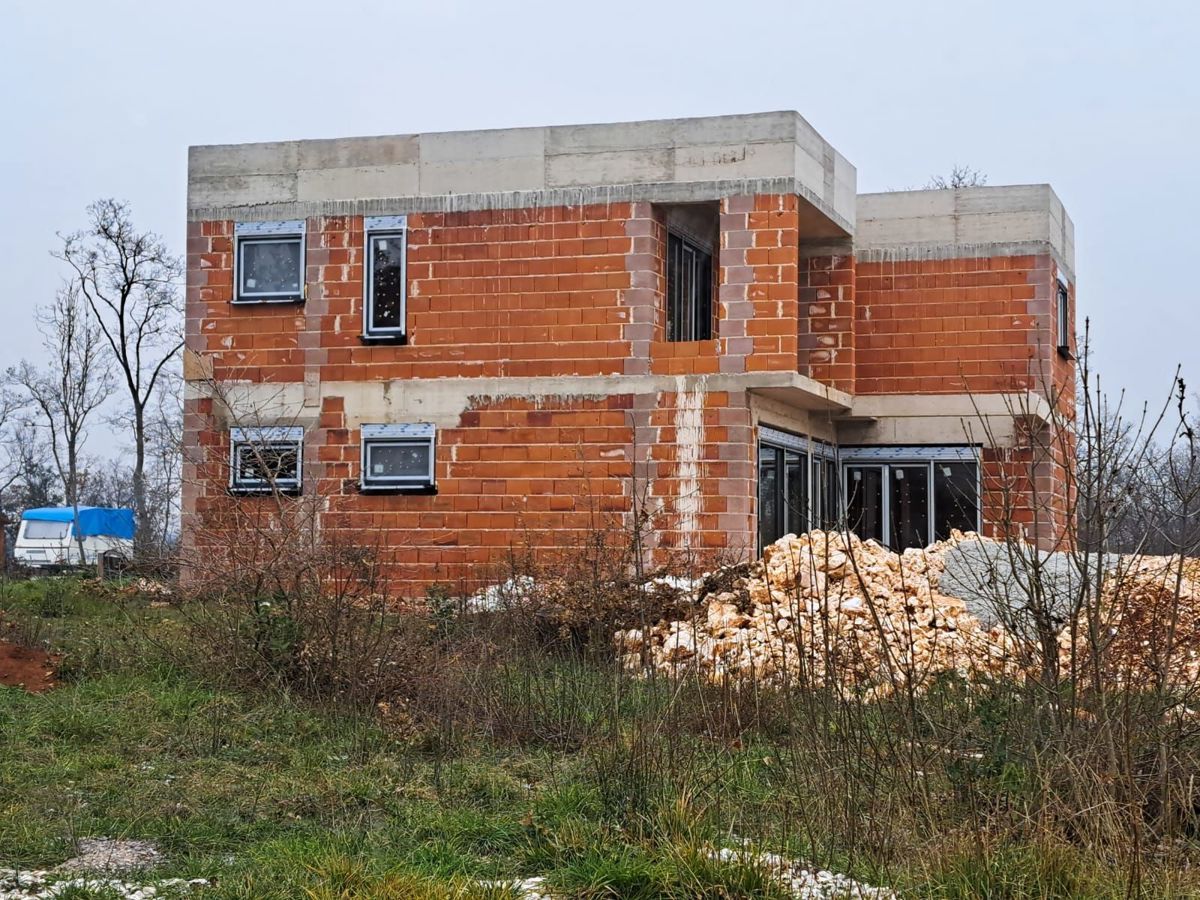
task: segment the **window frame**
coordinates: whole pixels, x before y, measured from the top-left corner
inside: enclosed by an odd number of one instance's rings
[[[306,220],[285,220],[268,222],[235,222],[234,245],[234,281],[232,302],[238,305],[303,303],[306,298]],[[283,292],[248,292],[243,291],[244,248],[250,244],[272,244],[297,243],[299,247],[299,290]]]
[[[1057,353],[1065,358],[1070,358],[1071,354],[1070,347],[1071,338],[1070,315],[1070,293],[1068,284],[1064,278],[1060,277],[1056,281],[1055,310],[1056,322]]]
[[[408,423],[404,424],[362,424],[360,438],[360,466],[359,485],[360,491],[368,493],[427,493],[436,492],[436,427],[430,423]],[[429,450],[427,471],[424,476],[384,476],[378,477],[370,475],[369,462],[371,449],[386,446],[427,446]]]
[[[263,427],[238,427],[230,429],[229,492],[238,495],[259,495],[277,492],[283,494],[298,494],[302,492],[304,456],[304,429],[300,426],[267,426]],[[294,477],[262,480],[243,481],[239,476],[243,456],[246,451],[255,452],[275,448],[294,450],[296,455],[296,469]]]
[[[408,335],[407,320],[407,217],[403,215],[393,216],[373,216],[364,218],[363,330],[362,337],[365,341],[387,341],[406,344]],[[400,326],[379,326],[374,323],[375,302],[374,297],[374,262],[373,241],[380,238],[397,238],[402,242],[401,265],[401,276],[402,292],[400,302]]]
[[[20,519],[17,541],[29,540],[46,541],[69,541],[71,537],[73,522],[69,521],[60,522],[55,520],[37,519]],[[43,525],[50,524],[63,526],[61,535],[52,536],[32,535],[28,534],[30,525]]]
[[[772,503],[775,514],[775,526],[781,536],[793,531],[787,527],[788,512],[791,508],[787,478],[787,453],[799,454],[801,462],[800,469],[803,474],[805,498],[801,533],[822,526],[827,521],[839,521],[842,513],[839,492],[840,483],[836,478],[839,471],[836,448],[822,441],[778,429],[760,422],[756,442],[756,467],[755,474],[757,506],[757,530],[756,537],[760,553],[763,546],[763,534],[761,478],[765,449],[773,453],[779,505]],[[814,471],[819,467],[826,467],[832,465],[836,483],[822,486],[824,490],[819,497],[814,490]],[[831,520],[827,516],[825,507],[831,500],[837,507]]]
[[[667,227],[665,278],[665,314],[664,329],[666,341],[673,343],[689,343],[712,340],[715,332],[714,323],[717,307],[714,278],[716,253],[712,247],[706,247],[680,230]],[[688,304],[692,314],[689,320],[691,327],[688,337],[681,334],[681,316],[684,306],[681,298],[673,295],[671,274],[674,242],[678,242],[681,247],[681,254],[688,252],[706,259],[706,263],[699,265],[692,263],[693,284],[693,296]],[[695,293],[695,285],[700,281],[695,277],[697,268],[706,273],[707,315],[701,316],[700,294]],[[680,269],[683,265],[681,258]]]
[[[983,513],[982,482],[982,461],[980,447],[955,445],[910,447],[856,447],[844,449],[840,463],[841,505],[846,508],[850,496],[849,473],[851,468],[865,466],[880,467],[883,489],[880,510],[882,530],[879,540],[885,546],[892,548],[891,521],[891,468],[896,467],[927,466],[927,510],[926,547],[936,539],[936,467],[938,463],[956,463],[969,462],[975,465],[975,522],[973,530],[981,533]]]

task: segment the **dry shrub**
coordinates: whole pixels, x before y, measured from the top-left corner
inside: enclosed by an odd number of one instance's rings
[[[423,641],[424,621],[398,613],[385,577],[386,559],[378,548],[348,543],[321,532],[317,525],[317,502],[278,496],[269,499],[232,502],[224,517],[205,534],[196,557],[184,562],[184,577],[174,602],[188,627],[197,663],[222,678],[249,685],[269,684],[283,686],[314,698],[367,707],[394,696],[421,660],[416,650]]]

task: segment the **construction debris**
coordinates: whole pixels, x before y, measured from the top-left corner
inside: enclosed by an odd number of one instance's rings
[[[633,671],[694,671],[713,681],[735,676],[799,687],[840,686],[868,696],[884,695],[904,686],[920,689],[941,673],[953,672],[970,679],[1001,676],[1024,677],[1034,674],[1043,656],[1026,601],[1013,601],[1006,616],[985,621],[941,584],[949,560],[998,558],[1001,544],[973,533],[953,532],[949,540],[898,553],[846,533],[815,531],[800,536],[788,535],[764,550],[763,558],[726,590],[709,592],[698,601],[694,615],[617,633],[613,640],[624,665]],[[1073,607],[1067,598],[1056,598],[1053,609],[1061,671],[1068,672],[1087,648],[1079,643],[1092,631],[1097,632],[1106,675],[1122,683],[1188,685],[1200,682],[1200,561],[1144,556],[1135,560],[1111,558],[1096,601],[1081,602],[1088,590],[1078,587]]]
[[[752,850],[748,841],[740,848],[720,848],[710,852],[712,857],[723,862],[736,862],[752,865],[762,870],[775,879],[797,900],[898,900],[898,895],[893,890],[864,884],[842,874],[813,867],[775,853]]]
[[[1002,628],[987,628],[967,612],[961,600],[938,593],[938,580],[947,550],[963,541],[980,539],[975,535],[955,532],[949,541],[897,555],[874,542],[837,532],[814,531],[800,536],[789,535],[765,549],[762,560],[728,590],[704,597],[694,618],[660,623],[644,635],[636,629],[617,633],[616,642],[625,664],[631,668],[675,669],[690,665],[715,680],[732,674],[749,675],[765,681],[814,686],[834,682],[871,692],[883,692],[905,683],[922,684],[938,672],[1003,672],[1011,663],[1010,641]]]
[[[150,882],[135,881],[125,878],[93,876],[60,877],[51,872],[40,870],[21,871],[10,869],[0,869],[0,900],[48,900],[60,897],[103,897],[118,900],[163,900],[167,898],[184,896],[188,891],[209,886],[209,880],[197,878],[189,879],[171,878]]]

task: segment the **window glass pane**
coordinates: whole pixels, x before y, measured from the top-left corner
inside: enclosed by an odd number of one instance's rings
[[[429,443],[372,443],[367,446],[367,467],[366,480],[389,480],[428,481],[429,477],[431,447]]]
[[[710,340],[713,335],[713,301],[714,287],[712,277],[712,256],[708,253],[701,253],[696,272],[696,332],[695,339],[700,340]]]
[[[24,531],[24,537],[28,539],[43,540],[60,540],[66,538],[71,523],[34,520],[25,520]]]
[[[402,234],[377,235],[371,238],[372,270],[371,299],[372,303],[371,328],[399,330],[403,328],[403,303],[406,286],[404,282],[404,252],[405,242]]]
[[[832,460],[824,460],[825,478],[825,495],[823,501],[823,527],[827,529],[836,529],[840,527],[841,520],[840,497],[840,482],[837,464]]]
[[[929,499],[928,482],[929,466],[922,464],[893,466],[889,467],[889,510],[891,547],[899,551],[913,547],[925,547],[928,542],[929,526],[928,503]]]
[[[1059,288],[1057,296],[1057,342],[1059,347],[1068,347],[1070,335],[1069,310],[1069,295],[1065,289]]]
[[[667,303],[667,318],[666,329],[668,341],[680,341],[679,331],[680,309],[680,276],[682,249],[682,241],[673,235],[668,235],[667,283],[666,295]]]
[[[801,534],[808,530],[808,490],[807,475],[808,455],[788,450],[785,454],[786,498],[786,531],[795,534]]]
[[[248,485],[269,485],[282,482],[289,485],[298,481],[299,448],[294,444],[240,444],[237,449],[237,470],[235,474],[235,484]]]
[[[241,296],[272,295],[301,296],[301,248],[300,237],[293,238],[266,240],[243,240],[238,244],[241,255],[241,280],[240,292]]]
[[[667,259],[667,315],[666,332],[668,341],[690,341],[712,339],[712,255],[678,235],[669,233]]]
[[[835,462],[828,459],[818,458],[813,460],[811,493],[813,509],[812,516],[812,527],[828,530],[837,530],[839,523],[838,488],[837,466]]]
[[[935,540],[949,539],[951,528],[963,531],[975,531],[978,527],[978,492],[977,465],[972,462],[934,462],[934,502]]]
[[[778,522],[781,497],[778,460],[779,451],[772,447],[760,446],[759,455],[759,534],[760,548],[772,543],[781,536]]]
[[[882,466],[851,465],[846,467],[847,512],[850,530],[864,540],[871,539],[883,541],[883,487]]]

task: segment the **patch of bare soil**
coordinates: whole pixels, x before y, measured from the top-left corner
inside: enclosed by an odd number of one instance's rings
[[[55,660],[51,655],[41,650],[22,646],[0,639],[0,686],[19,687],[33,693],[44,692],[56,686],[55,669]]]

